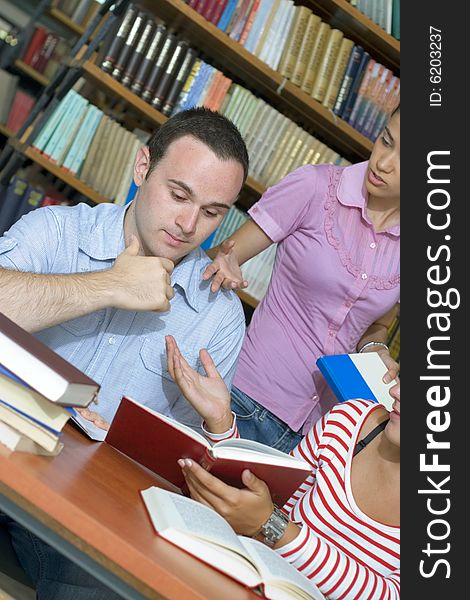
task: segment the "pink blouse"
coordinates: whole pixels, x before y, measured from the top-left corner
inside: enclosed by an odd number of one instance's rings
[[[269,189],[249,211],[251,217],[278,246],[272,278],[265,297],[254,313],[240,354],[233,384],[280,418],[296,431],[303,427],[303,433],[336,402],[314,362],[320,355],[354,352],[358,341],[369,326],[386,313],[399,301],[400,226],[396,225],[383,232],[376,232],[366,212],[367,193],[364,182],[368,162],[364,162],[346,167],[327,165],[306,165],[292,172],[277,185]]]

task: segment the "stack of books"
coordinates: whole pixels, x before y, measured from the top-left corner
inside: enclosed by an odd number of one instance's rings
[[[75,413],[74,407],[87,407],[97,396],[100,386],[86,375],[0,312],[0,442],[10,450],[14,450],[53,456],[59,453],[63,446],[60,438],[64,426]]]

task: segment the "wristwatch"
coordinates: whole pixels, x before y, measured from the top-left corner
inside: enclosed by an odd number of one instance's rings
[[[282,537],[289,523],[289,519],[286,514],[281,511],[275,504],[271,515],[261,528],[260,533],[264,538],[264,543],[271,547]]]

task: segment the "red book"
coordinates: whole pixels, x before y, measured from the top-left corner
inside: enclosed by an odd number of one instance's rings
[[[34,336],[9,319],[4,314],[0,313],[0,365],[2,365],[38,393],[51,401],[64,406],[70,406],[87,407],[96,396],[100,388],[99,384],[94,381]]]
[[[244,45],[252,26],[259,8],[260,0],[255,0],[242,31],[238,40],[241,45]]]
[[[105,438],[107,443],[184,491],[185,483],[181,470],[176,461],[180,458],[191,458],[229,485],[242,488],[241,474],[244,469],[249,469],[258,477],[267,483],[274,502],[282,507],[312,471],[308,463],[277,450],[254,441],[234,438],[217,442],[212,445],[203,436],[187,426],[154,411],[124,396]]]
[[[6,127],[16,134],[24,123],[32,108],[35,102],[34,98],[22,90],[17,90],[15,94],[6,125]]]
[[[26,64],[30,65],[34,55],[40,48],[45,41],[47,34],[46,29],[40,26],[37,26],[32,36],[28,46],[22,59]]]
[[[46,66],[49,60],[53,54],[59,40],[58,36],[52,33],[49,33],[46,38],[37,55],[35,54],[31,62],[31,67],[35,68],[38,72],[43,73]]]
[[[216,26],[228,2],[228,0],[216,0],[216,5],[215,9],[212,14],[210,20]]]

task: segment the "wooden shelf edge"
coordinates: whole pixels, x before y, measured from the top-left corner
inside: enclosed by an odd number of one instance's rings
[[[242,302],[252,307],[252,308],[256,308],[260,302],[242,290],[237,290],[237,294]]]
[[[6,137],[11,137],[14,135],[13,131],[6,127],[6,125],[0,123],[0,134],[1,134]]]
[[[52,17],[72,31],[80,35],[84,33],[85,29],[84,27],[76,23],[67,15],[59,9],[55,7],[49,7],[49,13]]]
[[[94,202],[97,203],[111,202],[111,200],[103,196],[75,177],[59,166],[55,164],[46,158],[39,152],[35,150],[31,147],[27,147],[23,152],[25,156],[29,158],[42,167],[87,197]]]
[[[32,78],[45,87],[49,84],[49,80],[36,70],[25,63],[21,59],[17,59],[13,62],[15,66],[24,73]]]

